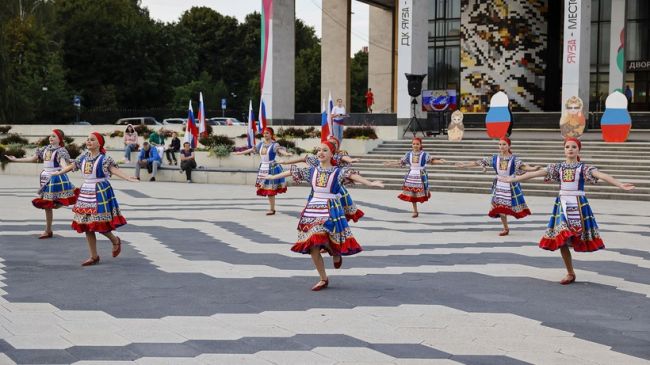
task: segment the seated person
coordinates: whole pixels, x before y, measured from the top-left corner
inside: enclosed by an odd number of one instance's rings
[[[197,166],[195,159],[194,151],[190,147],[190,142],[184,142],[182,151],[180,149],[180,156],[181,164],[180,166],[181,170],[185,171],[188,184],[191,183],[191,173],[193,168],[194,170]]]
[[[177,165],[177,161],[175,153],[179,152],[180,148],[180,140],[178,136],[177,132],[172,132],[172,139],[170,144],[166,150],[165,151],[167,160],[170,165],[172,164],[172,159],[174,165]]]
[[[152,174],[150,181],[155,181],[155,177],[157,172],[158,167],[162,165],[162,159],[158,152],[156,148],[152,148],[152,147],[148,142],[144,142],[142,148],[139,153],[137,162],[135,166],[135,175],[138,180],[140,179],[140,170],[143,166],[147,168],[148,172]]]
[[[139,147],[138,142],[138,134],[134,127],[130,124],[128,124],[124,133],[123,137],[124,141],[124,145],[125,163],[130,163],[131,152],[138,151]]]
[[[149,136],[148,141],[154,148],[156,148],[158,153],[161,157],[161,163],[162,161],[162,156],[164,152],[165,148],[164,149],[165,140],[164,136],[165,136],[163,127],[159,131],[159,132],[154,131],[153,130]]]

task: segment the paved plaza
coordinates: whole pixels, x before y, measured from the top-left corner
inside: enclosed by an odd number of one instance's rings
[[[308,290],[318,279],[310,258],[288,250],[296,238],[297,219],[309,189],[293,186],[278,199],[278,215],[266,217],[267,199],[256,197],[254,187],[246,186],[169,183],[129,183],[116,179],[112,182],[128,224],[117,231],[124,242],[121,256],[111,259],[109,241],[102,237],[99,242],[101,264],[83,269],[79,264],[88,257],[85,238],[70,229],[72,214],[68,207],[55,212],[55,239],[37,240],[43,229],[44,213],[30,206],[38,185],[37,177],[0,176],[0,364],[488,364],[650,364],[650,209],[647,202],[591,200],[607,249],[591,254],[574,254],[578,282],[565,287],[557,283],[566,274],[559,253],[537,248],[554,201],[547,197],[528,197],[533,216],[511,223],[511,235],[499,238],[500,221],[488,218],[489,195],[434,193],[431,201],[422,205],[420,218],[411,219],[410,204],[397,200],[398,191],[351,189],[351,194],[367,215],[351,229],[366,251],[345,259],[341,270],[333,270],[330,257],[325,257],[331,286],[320,293]],[[78,174],[72,174],[74,184],[79,185]]]

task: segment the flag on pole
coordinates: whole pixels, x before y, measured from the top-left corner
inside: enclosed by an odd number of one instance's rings
[[[328,121],[328,115],[326,101],[325,99],[322,99],[322,103],[321,124],[321,142],[327,141],[327,139],[330,134],[329,126]]]
[[[200,92],[199,104],[198,117],[198,131],[202,137],[207,137],[207,132],[205,118],[204,104],[203,101],[202,92]]]
[[[327,137],[329,137],[333,132],[333,123],[332,112],[334,105],[331,94],[331,90],[329,93],[328,99],[327,118],[327,122],[329,130],[329,133]]]
[[[186,125],[185,141],[190,143],[191,148],[196,148],[198,143],[198,129],[195,122],[191,101],[191,98],[189,102],[188,117]]]
[[[248,123],[247,132],[247,138],[248,148],[251,148],[255,146],[255,140],[256,124],[252,107],[252,100],[250,100],[249,103]]]
[[[258,115],[259,119],[258,128],[258,133],[262,133],[263,131],[267,126],[266,112],[265,105],[263,98],[261,98],[260,101],[260,106]]]

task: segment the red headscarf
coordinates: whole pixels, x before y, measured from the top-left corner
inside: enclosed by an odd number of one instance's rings
[[[330,140],[334,142],[333,144],[335,145],[336,149],[333,153],[334,153],[339,150],[340,146],[340,141],[334,136],[331,135],[327,137],[329,142]]]
[[[62,130],[58,129],[53,129],[53,133],[58,137],[59,141],[59,145],[60,147],[64,147],[64,134]]]
[[[274,140],[275,138],[274,134],[274,130],[270,127],[265,127],[262,132],[262,134],[268,131],[271,135],[271,139]]]
[[[99,148],[99,152],[105,155],[106,151],[104,148],[105,142],[104,138],[100,133],[96,132],[92,132],[91,134],[95,136],[98,141],[100,147]]]
[[[511,141],[507,136],[506,138],[505,136],[500,138],[500,141],[505,141],[508,145],[510,147],[511,145]],[[512,152],[510,148],[509,148],[508,149],[508,153],[512,154]]]
[[[332,153],[333,155],[336,151],[336,148],[334,144],[333,143],[328,141],[325,141],[321,143],[324,144],[325,144]],[[332,156],[330,162],[334,167],[336,164],[336,163]]]
[[[571,141],[576,143],[580,152],[581,148],[581,141],[578,139],[574,137],[568,137],[564,139],[564,144],[565,146],[567,142]],[[577,159],[577,161],[580,161],[580,157],[578,154]]]
[[[422,144],[422,139],[418,137],[415,137],[411,140],[414,141],[419,141],[420,144]]]

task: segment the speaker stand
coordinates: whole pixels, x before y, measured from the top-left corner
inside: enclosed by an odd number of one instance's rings
[[[416,137],[418,132],[422,133],[423,137],[426,137],[424,130],[419,122],[418,118],[416,116],[416,107],[418,103],[416,98],[412,97],[411,103],[412,107],[411,113],[412,115],[410,120],[408,124],[403,133],[402,138],[404,138],[405,134],[410,130],[414,137]]]

